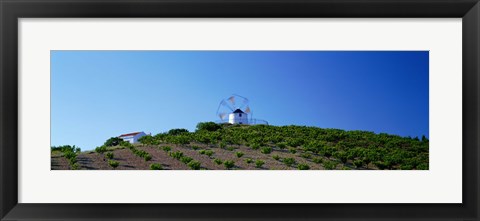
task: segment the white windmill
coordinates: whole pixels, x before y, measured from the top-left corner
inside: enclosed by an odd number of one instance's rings
[[[265,121],[252,118],[253,114],[249,106],[249,100],[244,97],[239,95],[233,94],[233,95],[221,101],[217,109],[217,116],[221,119],[220,123],[241,124],[269,124]]]

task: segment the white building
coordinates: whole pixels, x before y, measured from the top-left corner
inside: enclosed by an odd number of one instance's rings
[[[134,143],[138,143],[139,138],[148,135],[143,132],[135,132],[133,133],[123,134],[118,137],[122,139],[125,141],[129,142],[133,144]]]
[[[229,114],[229,123],[234,124],[248,124],[248,114],[243,112],[242,110],[238,109],[235,110],[235,111]]]

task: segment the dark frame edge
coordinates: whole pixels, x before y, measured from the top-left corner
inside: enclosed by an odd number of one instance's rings
[[[17,76],[17,63],[18,59],[17,44],[18,40],[17,35],[16,15],[10,13],[5,2],[2,0],[0,2],[1,35],[0,39],[1,57],[0,66],[2,72],[0,76],[0,106],[1,110],[0,117],[0,173],[1,178],[0,193],[0,216],[2,218],[18,204],[18,155],[17,151],[18,143],[18,94],[17,87],[18,83]],[[8,33],[8,30],[15,30],[15,33]]]
[[[17,89],[18,81],[17,76],[18,70],[17,63],[18,53],[17,49],[18,43],[18,32],[17,19],[23,15],[43,17],[52,12],[57,17],[70,13],[68,10],[63,12],[53,12],[49,10],[37,12],[23,11],[21,5],[30,1],[20,1],[14,4],[10,1],[6,5],[4,0],[0,0],[0,37],[0,60],[1,73],[0,78],[0,105],[1,110],[0,119],[0,176],[1,180],[0,191],[0,214],[1,220],[60,219],[64,220],[83,219],[95,220],[107,217],[94,215],[99,213],[100,207],[109,211],[119,208],[123,208],[132,215],[147,214],[148,210],[155,209],[155,205],[109,204],[104,206],[89,204],[18,204],[18,167],[17,163],[18,155],[16,147],[18,146],[18,93]],[[464,97],[463,98],[463,118],[470,121],[464,121],[463,128],[464,149],[463,153],[464,167],[475,168],[475,170],[463,171],[463,189],[475,189],[477,194],[469,194],[463,193],[464,204],[454,210],[463,213],[461,217],[454,217],[449,214],[443,218],[437,217],[433,220],[479,220],[478,208],[479,204],[480,180],[479,167],[480,151],[466,153],[465,149],[468,145],[478,147],[479,125],[479,79],[480,42],[479,44],[480,7],[478,3],[473,6],[472,1],[463,1],[462,8],[451,14],[432,14],[441,17],[462,17],[458,12],[465,12],[464,7],[471,7],[463,16],[463,69],[464,75],[462,80]],[[79,207],[94,212],[92,216],[81,216],[78,211],[70,216],[77,216],[77,218],[70,218],[64,213],[48,217],[45,211],[53,208],[62,208],[70,212]],[[195,205],[185,205],[192,209],[192,214],[202,215],[204,220],[215,220],[233,219],[229,216],[219,217],[210,217],[201,210],[204,206],[194,209]],[[163,210],[167,216],[161,217],[166,220],[186,220],[185,213],[178,217],[168,211],[174,207],[165,206]],[[426,220],[427,218],[417,217],[415,218],[405,214],[399,214],[398,219],[387,219],[381,218],[381,220]],[[296,219],[291,217],[267,217],[259,218],[243,217],[249,220]],[[126,216],[115,220],[132,220],[153,219],[150,217],[134,217]],[[288,16],[281,11],[272,14],[272,17]],[[227,209],[222,215],[236,210],[220,205],[215,205]],[[335,218],[331,217],[327,220],[352,220],[352,218]],[[357,217],[358,220],[376,220],[371,217]],[[298,211],[307,211],[312,206],[306,205],[306,209],[295,207]],[[98,12],[93,12],[92,17],[102,17]],[[209,13],[197,13],[198,17],[204,17]],[[289,15],[296,18],[302,13],[298,13]],[[220,17],[226,16],[224,12],[217,12]],[[150,214],[158,216],[159,212],[155,212]],[[254,10],[253,15],[261,13]],[[369,204],[358,207],[367,208]],[[114,13],[113,17],[122,17]],[[246,208],[241,205],[233,205],[242,208]],[[352,1],[341,1],[345,4]],[[4,30],[15,31],[10,33]],[[477,73],[468,75],[464,73]],[[264,208],[261,204],[256,206]],[[327,3],[332,1],[322,1]],[[432,208],[428,208],[430,212]]]
[[[462,67],[463,71],[462,82],[463,88],[462,92],[463,114],[463,137],[463,168],[476,168],[471,170],[467,170],[463,169],[463,190],[471,190],[476,190],[476,194],[468,194],[464,191],[462,195],[463,201],[467,211],[471,218],[479,219],[478,209],[479,205],[480,193],[480,165],[479,136],[479,130],[480,120],[479,116],[480,80],[479,73],[480,75],[480,3],[477,3],[473,8],[466,13],[462,20],[462,54],[463,58]],[[467,151],[467,147],[477,147],[472,149]]]

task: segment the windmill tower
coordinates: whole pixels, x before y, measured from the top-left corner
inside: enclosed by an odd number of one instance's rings
[[[240,109],[236,109],[235,111],[229,114],[229,123],[234,124],[248,124],[248,114],[244,112]]]
[[[233,124],[250,124],[249,116],[251,117],[252,113],[248,104],[249,103],[248,99],[239,95],[233,95],[221,101],[217,110],[217,116],[219,116],[222,122],[227,122],[227,115],[228,117],[228,123]]]

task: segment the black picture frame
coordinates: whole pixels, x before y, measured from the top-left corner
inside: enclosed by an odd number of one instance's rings
[[[0,212],[1,220],[206,220],[472,220],[479,220],[479,122],[479,56],[480,6],[477,0],[292,0],[119,0],[115,1],[103,0],[0,0],[1,59],[0,90],[0,152],[1,156],[0,169]],[[463,94],[463,175],[463,203],[459,204],[18,204],[18,75],[18,18],[53,18],[67,18],[80,17],[84,18],[155,17],[211,17],[215,18],[238,17],[347,17],[351,18],[360,17],[382,18],[391,17],[423,18],[427,17],[436,18],[451,17],[462,18]]]

